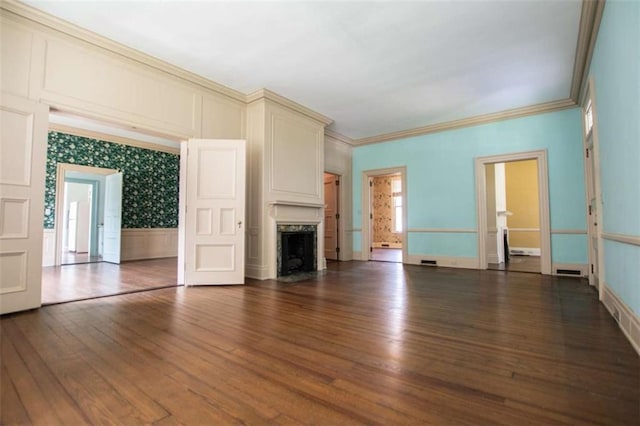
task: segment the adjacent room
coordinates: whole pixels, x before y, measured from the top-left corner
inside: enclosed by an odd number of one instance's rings
[[[640,418],[640,66],[640,2],[610,0],[520,1],[335,2],[331,1],[67,2],[3,0],[0,4],[0,370],[0,424],[46,424],[636,424]]]

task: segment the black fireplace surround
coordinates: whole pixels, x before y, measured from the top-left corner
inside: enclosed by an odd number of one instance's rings
[[[278,225],[278,276],[286,276],[301,273],[315,271],[317,267],[316,254],[316,242],[317,226],[313,225]]]

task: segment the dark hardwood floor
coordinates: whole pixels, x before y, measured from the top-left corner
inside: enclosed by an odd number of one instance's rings
[[[539,256],[526,256],[510,255],[510,262],[497,264],[495,263],[488,263],[488,269],[494,270],[511,271],[522,272],[541,273],[541,262]]]
[[[44,267],[42,273],[42,304],[51,304],[126,293],[170,286],[175,286],[177,282],[177,258],[172,258],[124,262],[119,265],[104,262]]]
[[[640,359],[584,280],[511,272],[459,270],[376,262],[331,262],[329,272],[311,280],[294,283],[248,281],[248,286],[170,288],[50,306],[34,311],[4,316],[0,321],[1,343],[1,424],[237,424],[504,424],[508,425],[593,424],[637,425],[640,417]]]

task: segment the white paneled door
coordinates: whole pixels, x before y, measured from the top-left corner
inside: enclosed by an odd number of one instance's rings
[[[105,181],[105,206],[103,236],[103,261],[112,263],[119,264],[121,257],[121,238],[122,204],[122,193],[123,177],[122,173],[114,173],[106,176]]]
[[[0,102],[0,314],[35,308],[41,306],[41,277],[45,170],[48,124],[48,106],[22,98],[3,93]]]
[[[181,174],[181,178],[186,178],[186,184],[181,186],[186,193],[184,220],[185,241],[184,246],[184,285],[211,285],[244,284],[245,200],[245,158],[246,144],[245,140],[220,140],[190,139],[187,144],[187,156],[186,173]]]

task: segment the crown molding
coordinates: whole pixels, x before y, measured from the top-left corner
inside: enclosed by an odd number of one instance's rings
[[[350,138],[333,130],[325,128],[325,136],[331,137],[331,138],[348,145],[351,146],[353,145],[353,139]]]
[[[358,146],[417,136],[460,128],[490,123],[503,120],[516,118],[567,109],[577,105],[571,98],[561,100],[544,103],[477,116],[441,123],[395,132],[353,140],[353,145]]]
[[[570,93],[570,98],[578,104],[582,94],[588,78],[588,74],[600,24],[605,4],[605,0],[583,0],[579,28]]]
[[[245,98],[245,102],[248,104],[264,99],[274,102],[307,116],[327,126],[333,122],[333,120],[302,105],[285,97],[267,89],[263,88],[249,94]]]
[[[245,100],[245,94],[228,87],[149,55],[102,36],[44,12],[14,0],[0,0],[0,10],[8,12],[26,20],[43,26],[54,31],[106,50],[112,53],[153,68],[157,70],[189,82],[206,89],[211,90],[231,98],[241,101]]]

